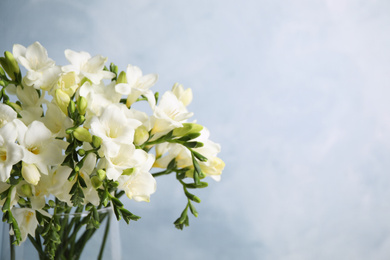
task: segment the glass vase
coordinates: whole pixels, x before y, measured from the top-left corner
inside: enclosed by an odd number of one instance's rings
[[[84,219],[89,213],[81,213],[59,214],[61,225],[61,241],[56,250],[56,255],[54,259],[74,260],[85,259],[117,259],[121,260],[121,249],[119,229],[119,224],[111,208],[98,209],[100,224],[99,229],[91,228],[87,229],[87,225],[83,224]],[[45,247],[41,236],[28,238],[24,242],[19,245],[12,245],[10,241],[14,240],[10,234],[10,229],[9,224],[3,222],[0,256],[0,260],[43,260],[50,259],[45,252]]]

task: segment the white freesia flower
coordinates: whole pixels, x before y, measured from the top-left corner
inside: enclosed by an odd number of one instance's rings
[[[35,236],[35,230],[38,224],[38,222],[36,218],[36,215],[35,210],[28,208],[14,208],[16,207],[12,208],[12,213],[16,220],[18,224],[21,234],[22,242],[26,240],[27,236],[28,235]],[[9,232],[12,233],[14,232]]]
[[[116,76],[114,73],[107,71],[103,71],[104,64],[108,59],[104,57],[99,55],[92,57],[89,53],[85,52],[76,52],[68,49],[64,51],[67,59],[72,65],[63,66],[62,69],[65,72],[69,72],[74,71],[79,75],[81,80],[84,76],[85,77],[92,81],[95,84],[99,84],[102,79],[111,79]]]
[[[56,104],[52,103],[48,103],[47,105],[47,109],[46,113],[44,117],[40,118],[40,121],[44,123],[47,128],[57,137],[66,137],[65,130],[68,128],[73,126],[72,120],[68,117],[62,111]]]
[[[177,98],[171,91],[165,92],[160,101],[158,106],[155,107],[154,114],[155,122],[152,130],[152,134],[155,134],[155,138],[164,134],[177,127],[182,127],[182,123],[183,123],[194,114],[187,111],[187,110],[183,103],[177,99]]]
[[[23,157],[23,149],[18,145],[15,142],[17,138],[17,130],[16,126],[14,122],[18,120],[16,119],[12,122],[8,123],[1,128],[0,129],[0,182],[4,182],[10,177],[10,173],[13,165],[19,162]]]
[[[47,50],[38,42],[36,42],[26,48],[18,43],[13,46],[13,54],[16,60],[23,66],[27,69],[27,74],[23,80],[27,86],[33,86],[37,89],[49,90],[53,85],[57,79],[59,74],[61,71],[59,67],[55,65],[54,61],[48,57]]]
[[[209,176],[218,182],[220,180],[220,176],[224,168],[225,164],[217,155],[220,151],[220,145],[210,140],[209,139],[209,133],[208,129],[204,128],[200,133],[202,134],[197,138],[193,140],[196,141],[201,142],[205,145],[202,147],[192,149],[201,154],[207,158],[206,162],[199,161],[199,165],[203,173],[207,176]],[[175,159],[178,167],[181,168],[188,167],[193,169],[192,162],[192,157],[190,151],[185,147],[179,144],[169,143],[164,143],[156,145],[156,155],[157,159],[153,167],[166,168],[171,160]]]
[[[6,124],[12,121],[17,118],[17,114],[10,106],[0,103],[0,128],[2,127]]]
[[[141,69],[136,66],[128,65],[126,72],[127,83],[121,83],[116,85],[115,88],[117,92],[123,95],[127,95],[127,100],[126,105],[129,107],[137,100],[140,95],[147,97],[149,103],[152,108],[154,107],[156,102],[153,92],[149,88],[153,86],[157,82],[158,76],[157,74],[151,74],[143,75]]]
[[[37,121],[33,121],[27,128],[23,123],[18,124],[18,133],[19,131],[18,141],[24,149],[24,154],[23,161],[28,164],[34,164],[38,168],[40,172],[47,175],[48,173],[48,167],[52,165],[57,165],[63,163],[64,156],[61,151],[66,148],[67,143],[61,140],[55,139],[53,135],[49,129],[41,122]]]
[[[93,117],[91,121],[91,133],[101,138],[102,138],[102,145],[103,151],[105,156],[112,157],[116,156],[118,153],[120,148],[120,144],[130,144],[133,142],[134,134],[135,129],[143,123],[135,119],[128,118],[122,109],[120,105],[109,105],[104,111],[100,117]]]
[[[21,86],[17,86],[16,89],[16,94],[21,103],[22,110],[17,112],[22,116],[21,121],[27,125],[41,117],[43,110],[41,106],[45,101],[43,93],[40,97],[38,94],[35,88],[27,86],[26,85],[23,89]]]
[[[178,98],[178,100],[182,102],[184,106],[188,106],[191,102],[193,97],[192,92],[193,91],[189,88],[188,87],[185,91],[181,84],[175,83],[172,89],[173,94]]]
[[[102,160],[104,167],[100,168],[106,168],[106,173],[108,179],[116,181],[123,172],[124,170],[133,168],[138,167],[147,161],[148,155],[146,152],[140,149],[135,149],[135,146],[131,144],[122,144],[119,149],[117,155],[112,157],[107,156]]]
[[[150,202],[150,195],[156,191],[156,181],[149,171],[152,166],[155,159],[152,154],[148,154],[146,162],[144,163],[132,173],[129,175],[121,175],[118,179],[119,184],[118,188],[124,190],[128,198],[133,199],[136,201],[145,201]]]
[[[90,152],[85,160],[83,166],[80,170],[80,174],[82,178],[83,178],[85,182],[87,187],[82,189],[85,196],[86,203],[90,202],[91,203],[96,206],[98,206],[100,201],[97,190],[93,187],[91,181],[90,176],[93,172],[95,170],[96,164],[97,159],[95,154],[91,153]]]

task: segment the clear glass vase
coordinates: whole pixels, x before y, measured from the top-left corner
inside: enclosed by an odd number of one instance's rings
[[[83,220],[89,213],[81,213],[59,214],[62,230],[61,242],[57,247],[55,259],[73,260],[84,259],[116,259],[121,259],[121,247],[119,229],[119,224],[111,208],[98,209],[98,212],[101,223],[99,229],[87,229],[85,224],[81,224]],[[0,260],[42,260],[51,259],[45,253],[45,248],[41,237],[28,238],[19,245],[11,245],[12,237],[9,231],[10,229],[9,224],[3,222],[0,256]]]

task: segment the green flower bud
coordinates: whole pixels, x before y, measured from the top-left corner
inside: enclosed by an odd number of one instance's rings
[[[92,186],[96,189],[99,188],[102,184],[102,182],[99,178],[98,176],[94,176],[91,178],[91,182]]]
[[[13,74],[9,76],[15,80],[14,76],[20,73],[20,69],[17,62],[11,52],[7,51],[5,51],[4,54],[9,68],[12,73]]]
[[[8,104],[17,111],[21,111],[22,109],[18,104],[11,102],[8,103]]]
[[[95,148],[101,147],[100,146],[102,142],[102,139],[100,137],[93,135],[92,138],[92,146]]]
[[[56,204],[53,200],[49,200],[48,203],[51,208],[53,208],[57,205]]]
[[[0,76],[3,76],[4,78],[5,74],[5,73],[2,67],[0,65]]]
[[[25,195],[23,196],[30,197],[33,195],[32,192],[31,186],[28,184],[23,184],[23,186],[22,184],[20,188],[21,192]]]
[[[80,156],[84,156],[86,152],[84,149],[80,149],[77,151]]]
[[[11,76],[11,71],[8,65],[8,63],[6,59],[7,58],[1,57],[0,58],[0,63],[2,67],[5,71],[7,74]],[[4,71],[3,72],[4,74]],[[5,77],[5,74],[4,75]]]
[[[136,145],[140,145],[147,141],[149,137],[149,133],[146,127],[142,125],[135,130],[134,137],[134,144]]]
[[[93,139],[91,134],[90,133],[86,128],[82,127],[77,127],[73,132],[74,137],[78,140],[84,142],[92,142]]]
[[[127,77],[125,72],[123,70],[119,75],[117,79],[117,84],[123,83],[127,83]]]
[[[70,115],[74,113],[75,113],[76,109],[75,104],[73,100],[69,100],[68,108],[68,112]]]
[[[78,110],[80,115],[85,115],[87,107],[87,102],[86,98],[85,98],[81,96],[80,96],[77,101],[77,108]]]
[[[203,128],[203,126],[198,124],[192,123],[183,123],[183,127],[177,128],[173,130],[173,136],[183,136],[189,134],[195,133],[199,133]]]
[[[127,168],[129,169],[125,169],[122,174],[123,175],[127,175],[128,176],[132,174],[133,172],[134,174],[135,169],[133,168]]]
[[[100,169],[97,171],[97,175],[100,180],[104,180],[106,176],[106,174],[105,170],[101,169]]]
[[[26,205],[26,201],[22,198],[19,198],[18,203],[19,204],[22,206],[25,206]]]

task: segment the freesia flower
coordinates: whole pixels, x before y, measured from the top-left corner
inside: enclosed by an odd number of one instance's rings
[[[81,80],[84,77],[88,78],[91,82],[95,84],[99,84],[102,79],[110,79],[116,76],[111,72],[103,70],[104,64],[108,59],[100,55],[97,55],[93,57],[87,52],[77,52],[67,49],[65,52],[66,59],[71,63],[71,65],[63,66],[62,69],[64,72],[68,72],[75,71],[79,76]]]
[[[152,154],[148,154],[146,162],[129,175],[121,175],[118,179],[119,184],[118,188],[124,190],[128,198],[133,199],[136,201],[150,201],[150,195],[156,191],[156,182],[154,178],[149,171],[152,166],[155,159]]]
[[[135,119],[127,118],[125,114],[119,105],[109,105],[104,111],[100,117],[96,117],[92,118],[91,123],[91,133],[101,138],[102,138],[102,146],[104,154],[109,157],[113,157],[117,155],[120,149],[120,144],[130,144],[133,142],[134,134],[135,129],[143,123]]]
[[[151,74],[143,75],[143,74],[140,68],[136,66],[128,65],[126,72],[127,83],[120,83],[115,86],[115,90],[119,93],[123,95],[127,95],[127,100],[126,104],[129,108],[142,94],[147,98],[149,103],[152,108],[154,108],[156,101],[153,92],[149,88],[153,86],[157,82],[158,76],[157,74]]]
[[[17,136],[17,130],[16,126],[14,122],[10,122],[3,126],[0,130],[0,182],[4,182],[10,177],[10,173],[13,165],[19,162],[23,157],[23,150],[20,146],[15,143]]]
[[[9,122],[10,122],[17,118],[17,114],[10,106],[3,104],[0,103],[0,128],[2,127]]]
[[[155,134],[155,138],[164,134],[177,127],[182,127],[182,123],[183,123],[194,114],[187,111],[187,110],[183,103],[177,99],[177,98],[173,93],[168,91],[162,97],[158,106],[156,106],[154,112],[154,116],[153,114],[155,120],[154,125],[152,130],[152,134]]]
[[[48,167],[51,165],[57,165],[63,163],[64,156],[61,151],[66,148],[66,142],[54,138],[54,137],[50,130],[41,122],[37,121],[33,121],[28,127],[21,123],[18,124],[18,133],[19,131],[18,141],[24,149],[23,161],[28,164],[34,164],[38,168],[40,172],[47,175],[48,173]]]
[[[27,86],[33,86],[37,89],[49,90],[54,84],[57,79],[60,72],[60,67],[56,66],[54,61],[48,57],[47,51],[38,41],[27,47],[27,48],[19,44],[15,44],[13,47],[13,54],[16,60],[27,69],[27,74],[23,80]]]
[[[35,230],[38,224],[38,222],[36,218],[36,215],[35,210],[28,208],[14,208],[16,207],[12,208],[12,212],[18,224],[21,234],[22,242],[26,240],[27,236],[28,235],[35,236]]]

